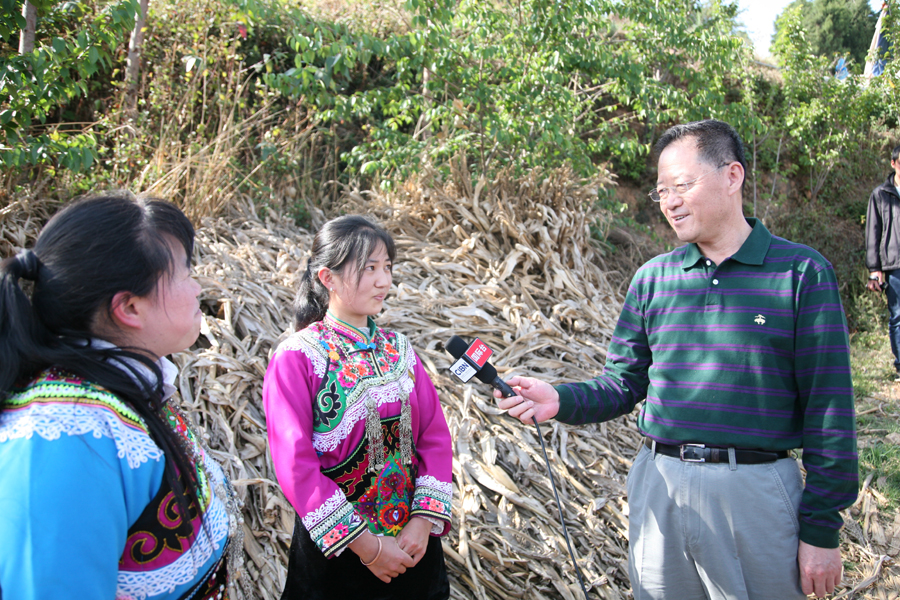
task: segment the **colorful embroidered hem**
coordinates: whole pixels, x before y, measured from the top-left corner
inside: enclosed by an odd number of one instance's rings
[[[346,501],[344,494],[338,491],[317,510],[306,515],[302,518],[302,522],[309,532],[313,540],[326,556],[332,556],[341,552],[350,542],[363,533],[365,525],[350,503]]]

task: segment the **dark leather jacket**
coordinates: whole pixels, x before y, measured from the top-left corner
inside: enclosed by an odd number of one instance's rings
[[[892,172],[885,182],[873,190],[869,200],[866,221],[866,265],[869,271],[890,271],[900,269],[900,198],[894,185],[894,173]]]

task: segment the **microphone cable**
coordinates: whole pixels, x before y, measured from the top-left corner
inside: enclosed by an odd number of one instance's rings
[[[585,599],[587,600],[588,596],[581,571],[577,564],[572,545],[568,533],[561,504],[549,459],[539,425],[535,417],[531,417],[536,428],[545,462],[546,462],[551,483],[554,494],[559,516],[568,550],[574,567]]]

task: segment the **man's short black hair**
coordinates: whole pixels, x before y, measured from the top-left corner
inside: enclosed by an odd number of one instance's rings
[[[892,162],[896,162],[900,156],[900,145],[898,145],[893,148],[892,152],[891,157]]]
[[[676,125],[665,131],[655,144],[655,153],[657,158],[668,145],[676,141],[691,138],[696,142],[699,157],[701,161],[716,167],[732,162],[739,162],[743,167],[746,181],[747,168],[742,140],[733,127],[723,121],[709,119]]]

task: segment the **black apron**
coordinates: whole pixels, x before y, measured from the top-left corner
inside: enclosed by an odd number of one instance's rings
[[[289,556],[287,580],[280,600],[447,600],[449,596],[449,585],[440,538],[430,535],[425,554],[416,566],[386,583],[377,578],[368,568],[361,564],[359,557],[347,547],[338,557],[328,559],[311,539],[310,535],[299,518],[295,518],[295,524]]]

